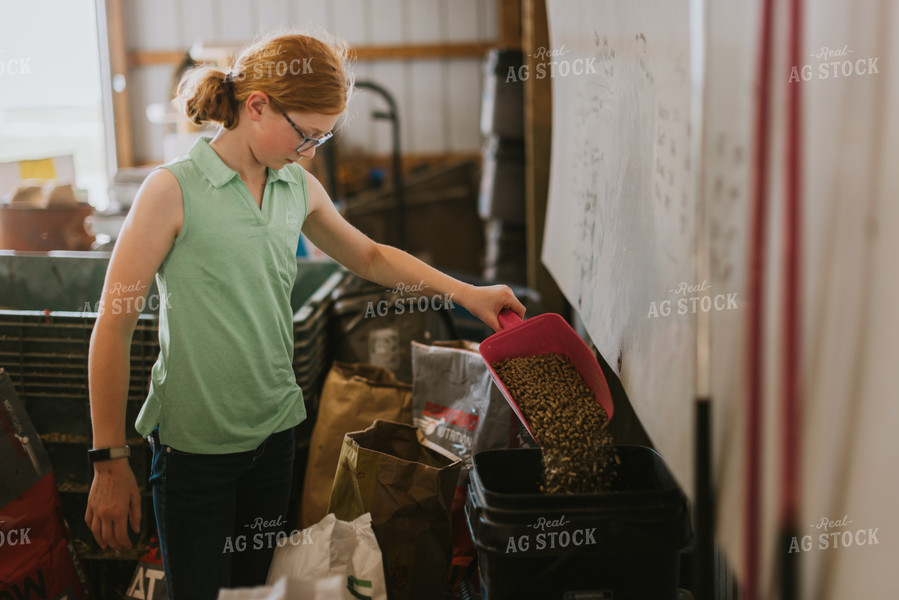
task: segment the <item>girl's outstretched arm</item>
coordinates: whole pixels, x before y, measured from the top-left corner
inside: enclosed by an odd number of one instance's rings
[[[474,286],[460,281],[445,274],[407,253],[394,247],[376,243],[346,221],[337,211],[320,182],[307,172],[307,183],[309,198],[309,211],[302,230],[313,244],[335,260],[359,276],[393,289],[398,284],[416,286],[423,282],[425,295],[451,295],[452,301],[460,304],[496,331],[501,329],[497,316],[503,308],[509,308],[523,318],[526,309],[506,285]]]

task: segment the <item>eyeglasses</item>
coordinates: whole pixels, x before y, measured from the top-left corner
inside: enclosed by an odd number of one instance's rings
[[[296,148],[296,152],[300,153],[309,149],[316,148],[328,140],[333,136],[333,132],[329,132],[319,138],[310,137],[304,134],[292,120],[288,117],[286,113],[282,113],[287,121],[293,128],[304,140]]]

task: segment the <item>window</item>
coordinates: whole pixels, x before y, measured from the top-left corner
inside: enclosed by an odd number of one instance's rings
[[[101,210],[108,205],[107,189],[110,173],[107,152],[114,152],[113,148],[107,148],[103,114],[103,92],[101,84],[96,8],[94,0],[48,0],[28,1],[0,0],[0,162],[70,154],[74,156],[76,187],[87,190],[87,200]],[[3,189],[0,196],[13,190]]]

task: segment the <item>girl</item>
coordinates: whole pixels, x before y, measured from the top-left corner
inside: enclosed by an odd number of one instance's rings
[[[200,139],[187,155],[154,171],[144,183],[128,215],[109,263],[99,316],[91,340],[89,367],[95,473],[85,517],[99,545],[119,550],[130,547],[127,526],[138,532],[141,517],[138,487],[126,457],[124,420],[129,377],[130,340],[138,315],[136,310],[102,310],[102,306],[133,307],[147,292],[149,279],[155,275],[160,296],[159,330],[160,354],[152,372],[149,394],[135,426],[153,445],[151,484],[169,599],[180,600],[216,599],[220,588],[264,584],[278,533],[285,527],[294,453],[293,428],[306,418],[303,398],[292,369],[293,341],[290,295],[296,272],[295,251],[301,231],[320,249],[359,276],[391,288],[402,282],[423,282],[433,294],[448,294],[495,330],[500,330],[497,315],[505,307],[523,316],[524,308],[507,286],[476,287],[457,281],[398,249],[373,242],[341,218],[321,184],[295,162],[315,155],[315,148],[326,141],[345,108],[353,86],[346,67],[346,44],[303,35],[281,35],[258,42],[241,53],[228,73],[205,66],[186,74],[176,94],[194,123],[213,121],[224,125],[213,139]]]

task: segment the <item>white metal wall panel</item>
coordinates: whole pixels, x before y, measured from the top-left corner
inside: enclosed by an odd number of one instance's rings
[[[479,0],[444,0],[443,9],[446,21],[446,27],[447,41],[456,42],[467,42],[480,39],[479,24]]]
[[[123,6],[126,46],[130,49],[155,50],[167,50],[178,46],[180,42],[180,22],[177,6],[181,0],[162,0],[149,2],[145,0],[123,1]]]
[[[219,8],[217,0],[178,0],[178,6],[177,17],[181,23],[181,34],[178,45],[169,48],[179,47],[187,50],[195,42],[199,40],[206,41],[222,40],[221,32],[218,28],[218,15]],[[156,30],[147,28],[147,35],[152,35]],[[141,4],[153,5],[142,0]],[[138,3],[134,1],[127,6]]]
[[[446,42],[490,41],[495,38],[496,21],[494,0],[343,0],[304,2],[289,0],[130,0],[126,4],[126,33],[129,50],[186,50],[196,41],[235,43],[248,42],[261,33],[290,27],[319,26],[357,45],[428,44]],[[478,128],[483,74],[480,59],[449,59],[445,60],[368,61],[356,64],[355,77],[379,82],[393,94],[399,106],[403,151],[409,153],[476,152],[482,143]],[[145,107],[152,102],[164,101],[148,82],[166,79],[158,73],[151,75],[143,71],[174,71],[174,65],[131,68],[132,102],[135,125],[135,154],[138,161],[153,161],[162,158],[162,127],[144,122]],[[371,112],[382,104],[373,93],[359,91],[352,100],[348,118],[341,130],[342,142],[368,152],[387,153],[392,147],[388,125],[372,121]]]
[[[497,39],[498,35],[498,28],[497,24],[498,14],[498,10],[493,1],[487,0],[479,0],[478,7],[478,39],[487,42],[491,42]]]
[[[337,3],[320,1],[314,2],[290,0],[290,4],[292,23],[290,24],[300,27],[311,26],[322,27],[331,32],[336,34],[334,23],[336,19],[335,14]]]
[[[441,26],[442,0],[405,0],[403,10],[406,17],[406,40],[410,43],[434,43],[445,40],[443,29]]]
[[[218,0],[218,8],[216,12],[217,32],[220,37],[219,41],[231,43],[238,43],[253,39],[258,31],[258,25],[257,14],[255,10],[255,0]]]
[[[173,69],[167,65],[155,65],[139,69],[133,69],[129,77],[130,103],[132,116],[131,123],[137,161],[141,161],[152,155],[142,154],[141,152],[157,152],[160,159],[163,154],[163,137],[167,130],[164,126],[151,123],[146,119],[146,108],[149,104],[169,102],[171,95],[173,76]]]
[[[464,152],[481,147],[482,138],[479,127],[482,83],[481,60],[456,60],[445,63],[446,82],[445,95],[447,116],[446,120],[448,132],[447,150],[451,152]]]
[[[407,94],[408,98],[403,122],[405,147],[421,153],[435,153],[444,152],[448,145],[447,129],[448,113],[446,109],[448,102],[446,95],[446,79],[444,75],[444,62],[437,60],[410,61],[407,67]]]
[[[352,45],[362,45],[370,43],[367,23],[372,14],[372,3],[368,0],[330,0],[335,16],[331,32],[343,38]]]
[[[256,0],[256,8],[257,20],[261,31],[273,31],[290,26],[293,22],[291,15],[290,0]]]

